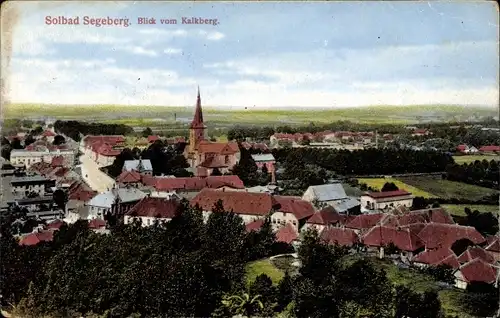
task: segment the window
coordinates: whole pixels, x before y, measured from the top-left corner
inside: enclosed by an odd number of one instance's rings
[[[293,225],[296,226],[297,224],[297,222],[296,221],[292,221]]]
[[[225,157],[225,164],[229,164],[229,157],[227,154]]]

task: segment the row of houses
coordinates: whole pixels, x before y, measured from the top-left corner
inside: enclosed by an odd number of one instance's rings
[[[500,146],[492,145],[483,146],[478,149],[478,148],[464,144],[462,144],[457,146],[456,150],[464,154],[485,153],[500,153]]]

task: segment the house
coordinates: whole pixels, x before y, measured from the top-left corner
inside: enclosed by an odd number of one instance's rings
[[[401,251],[403,256],[410,257],[415,253],[424,247],[423,241],[409,229],[405,229],[385,226],[378,225],[371,228],[362,236],[361,241],[365,246],[379,249],[382,258],[384,254],[384,248],[388,245],[392,243],[395,247]]]
[[[343,214],[339,214],[333,207],[329,206],[316,212],[310,217],[306,220],[305,224],[302,228],[302,230],[315,229],[320,233],[326,228],[329,227],[334,226],[338,224],[344,224],[353,218],[349,217]]]
[[[414,129],[411,135],[414,137],[417,136],[426,136],[432,133],[429,130],[425,129]]]
[[[274,228],[280,227],[289,224],[293,227],[294,231],[298,232],[299,230],[304,224],[308,218],[312,216],[315,212],[314,208],[310,202],[302,200],[298,197],[286,196],[277,196],[279,195],[273,197],[277,202],[280,207],[276,207],[276,211],[271,216],[271,222]]]
[[[446,265],[454,269],[458,269],[460,267],[460,263],[455,253],[449,248],[445,248],[439,247],[432,249],[426,249],[413,257],[412,261],[414,265],[420,267],[431,266]]]
[[[141,223],[143,227],[152,225],[156,222],[165,222],[169,221],[181,210],[182,206],[178,200],[171,200],[155,197],[145,197],[130,209],[124,216],[124,223],[129,224],[137,221]]]
[[[151,162],[149,159],[141,159],[137,160],[125,160],[124,163],[122,171],[136,171],[142,174],[148,175],[152,175],[153,174],[153,170]]]
[[[479,258],[485,262],[489,263],[490,264],[494,264],[496,261],[494,257],[485,250],[483,248],[476,246],[469,246],[466,251],[465,251],[458,257],[458,261],[461,263],[467,263],[477,258]]]
[[[246,231],[249,232],[255,231],[259,231],[263,225],[265,220],[263,219],[258,219],[256,220],[246,224]]]
[[[51,230],[36,229],[34,232],[23,236],[19,243],[19,245],[27,246],[31,246],[36,245],[42,242],[49,242],[53,240],[54,236],[54,232]]]
[[[135,188],[115,188],[106,192],[99,194],[94,197],[86,204],[89,209],[89,214],[88,218],[92,219],[96,218],[103,219],[106,215],[110,214],[114,216],[121,217],[127,212],[138,202],[146,196],[145,193]]]
[[[339,227],[332,227],[324,228],[321,232],[320,236],[321,240],[322,240],[328,244],[343,246],[348,247],[352,247],[359,242],[359,238],[357,234],[354,230],[346,228],[343,226]]]
[[[273,155],[271,154],[255,154],[251,155],[257,166],[260,171],[265,166],[267,170],[269,173],[275,170],[275,165],[276,161]]]
[[[124,170],[117,178],[116,180],[119,185],[131,186],[138,187],[138,186],[142,185],[142,176],[139,172],[134,170],[128,171]]]
[[[487,240],[473,227],[454,224],[432,223],[426,223],[424,228],[417,234],[424,243],[427,249],[444,248],[451,248],[454,242],[461,239],[466,239],[477,245],[484,243]]]
[[[346,223],[346,228],[352,229],[358,234],[359,234],[368,230],[377,225],[383,218],[387,216],[386,214],[382,213],[376,213],[374,214],[363,214],[355,216],[353,219]]]
[[[142,181],[146,186],[152,187],[159,192],[175,192],[185,198],[190,199],[194,197],[198,192],[205,188],[217,189],[221,188],[222,189],[229,187],[238,190],[244,190],[245,188],[243,183],[239,177],[235,175],[228,175],[224,176],[210,176],[205,178],[195,177],[189,178],[161,177],[155,177],[143,176]]]
[[[479,150],[475,147],[473,146],[469,147],[468,145],[462,144],[460,145],[458,145],[456,149],[458,150],[456,151],[466,154],[473,153],[477,153]]]
[[[318,206],[330,205],[337,202],[347,200],[348,198],[343,187],[341,183],[333,183],[331,184],[326,184],[322,185],[310,186],[305,192],[302,197],[302,199],[310,202]]]
[[[56,135],[53,131],[49,130],[46,130],[41,134],[42,138],[46,138],[47,141],[51,143],[53,142],[54,138]]]
[[[125,140],[124,136],[118,135],[102,135],[96,136],[92,135],[88,135],[83,138],[81,144],[80,151],[90,158],[100,167],[108,166],[113,164],[114,160],[121,152],[124,147]]]
[[[206,131],[206,127],[204,123],[199,89],[198,88],[197,102],[194,117],[190,127],[189,144],[185,149],[184,154],[191,168],[195,169],[202,168],[197,174],[210,176],[216,167],[222,174],[230,171],[234,165],[238,164],[240,157],[240,151],[237,142],[212,142],[207,140]]]
[[[88,221],[88,228],[94,232],[102,234],[107,234],[110,232],[108,231],[110,230],[106,229],[107,222],[101,219],[93,219]]]
[[[28,192],[35,192],[40,196],[44,196],[46,192],[47,188],[54,187],[55,185],[55,181],[46,178],[41,176],[35,176],[17,177],[13,176],[11,180],[12,193],[15,195],[24,195]]]
[[[64,166],[73,166],[75,159],[75,155],[74,151],[70,150],[52,149],[45,148],[42,150],[16,149],[12,150],[11,154],[10,161],[13,166],[23,166],[29,169],[33,164],[41,162],[51,163],[53,158],[61,156],[63,157]]]
[[[282,226],[277,230],[276,235],[276,240],[277,242],[281,242],[289,244],[291,244],[299,239],[299,235],[297,229],[290,223],[286,223],[286,225]]]
[[[224,211],[230,211],[239,215],[246,224],[273,214],[274,212],[279,210],[280,206],[277,200],[272,195],[265,193],[254,193],[234,191],[219,191],[211,189],[202,189],[190,202],[191,206],[199,206],[202,210],[205,221],[207,220],[215,205],[219,200],[222,201]]]
[[[485,250],[493,256],[498,263],[500,260],[500,240],[499,236],[495,235],[496,236],[490,236],[486,238],[487,242],[486,247],[485,245]]]
[[[488,263],[484,261],[480,258],[477,258],[467,263],[462,265],[456,270],[454,274],[455,278],[455,287],[465,290],[470,283],[475,282],[480,282],[490,284],[492,284],[496,282],[498,271],[498,269]]]
[[[499,153],[500,151],[500,146],[490,145],[488,146],[484,146],[480,147],[479,151],[483,153]],[[11,160],[12,162],[12,159]]]
[[[410,193],[406,191],[402,190],[395,190],[397,191],[375,192],[367,192],[361,196],[361,207],[370,210],[382,210],[390,208],[399,206],[410,207],[413,205],[413,200],[414,196]]]

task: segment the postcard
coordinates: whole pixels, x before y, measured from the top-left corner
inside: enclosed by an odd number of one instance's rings
[[[500,278],[499,197],[500,130],[499,125],[499,11],[496,2],[483,1],[7,1],[1,5],[1,163],[0,214],[2,278],[0,308],[4,317],[472,317],[498,317],[498,285]]]

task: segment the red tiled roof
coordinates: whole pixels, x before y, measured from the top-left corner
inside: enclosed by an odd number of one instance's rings
[[[276,241],[290,244],[291,243],[299,237],[297,232],[293,226],[289,223],[286,224],[286,225],[280,228],[279,229],[276,234]]]
[[[366,195],[372,198],[377,199],[394,197],[411,195],[412,194],[408,192],[403,190],[395,190],[395,191],[375,192],[366,192],[365,196]]]
[[[486,250],[492,252],[500,252],[500,238],[497,236],[489,236],[487,239],[487,245],[485,249]]]
[[[267,145],[263,143],[254,143],[252,146],[253,149],[255,149],[263,151],[268,151],[269,149]]]
[[[427,223],[431,222],[438,223],[450,224],[454,224],[454,220],[444,209],[440,208],[435,208],[431,209],[425,209],[406,212],[401,215],[396,215],[385,218],[382,223],[383,225],[392,226],[406,226],[411,224],[422,223]]]
[[[458,145],[456,149],[460,151],[465,151],[468,147],[467,145],[463,144],[462,145]]]
[[[81,182],[74,182],[70,187],[68,191],[68,199],[71,200],[75,200],[87,202],[88,201],[98,194],[89,187],[85,184]]]
[[[151,135],[147,137],[147,140],[151,143],[155,142],[156,140],[160,140],[160,137],[156,135]]]
[[[239,148],[237,143],[235,142],[220,143],[216,142],[212,142],[204,140],[202,140],[198,145],[198,152],[203,153],[213,153],[225,155],[230,155],[239,152]]]
[[[223,186],[228,186],[239,189],[244,189],[244,184],[238,176],[234,175],[229,175],[227,176],[211,176],[204,178],[197,177],[187,178],[172,178],[150,177],[143,176],[143,182],[147,185],[153,186],[159,191],[172,191],[176,190],[181,191],[183,190],[188,191],[198,191],[205,188],[219,188]]]
[[[47,137],[53,137],[57,135],[53,132],[49,130],[45,130],[42,134],[42,136]]]
[[[303,200],[299,198],[288,196],[274,196],[275,200],[281,205],[278,211],[292,214],[298,219],[296,220],[301,220],[308,217],[313,215],[315,211],[314,208],[310,202]]]
[[[485,262],[479,258],[477,258],[461,266],[459,270],[462,274],[465,281],[470,282],[477,282],[492,283],[496,281],[497,270],[492,265]]]
[[[452,224],[432,223],[428,223],[419,233],[418,235],[425,244],[426,248],[431,249],[441,247],[446,248],[450,248],[455,241],[462,239],[468,239],[475,244],[480,244],[485,241],[484,237],[473,227]]]
[[[163,198],[149,197],[145,197],[140,201],[130,210],[125,215],[132,216],[162,218],[167,218],[172,219],[181,207],[180,203],[174,200],[167,200]]]
[[[399,249],[405,251],[414,251],[424,246],[423,242],[422,242],[418,236],[413,233],[408,229],[400,229],[392,227],[382,226],[376,226],[371,229],[363,236],[362,241],[364,245],[382,247],[392,243]]]
[[[423,134],[427,133],[427,129],[417,129],[413,131],[415,132],[413,133],[419,134]]]
[[[480,247],[470,247],[458,257],[458,260],[462,263],[466,263],[471,261],[477,258],[479,258],[486,262],[491,264],[495,263],[495,258],[487,252],[487,251]]]
[[[63,166],[64,162],[64,157],[62,156],[54,156],[51,161],[51,165],[52,167],[56,167]]]
[[[374,226],[386,215],[382,213],[378,213],[376,214],[364,214],[356,216],[353,220],[346,224],[346,227],[354,229],[359,229],[359,230],[372,228]]]
[[[130,171],[123,171],[117,178],[117,182],[122,183],[136,183],[141,182],[141,180],[142,178],[140,173],[134,170]]]
[[[37,232],[31,233],[23,237],[19,243],[21,245],[29,246],[39,244],[37,243],[51,241],[53,240],[53,232],[51,231],[40,231],[42,232]]]
[[[260,230],[260,229],[264,223],[264,219],[259,219],[257,220],[256,220],[247,224],[246,225],[246,230],[247,232],[256,231]]]
[[[335,211],[334,207],[329,206],[315,213],[305,222],[311,224],[329,225],[339,223],[344,223],[346,220],[346,216],[342,215]]]
[[[435,249],[428,249],[418,254],[413,258],[413,262],[421,263],[435,266],[443,264],[443,265],[447,265],[451,267],[456,269],[460,266],[457,257],[451,249],[447,248],[439,248]]]
[[[479,150],[479,151],[488,152],[496,151],[500,151],[500,146],[497,146],[491,145],[489,146],[482,146]]]
[[[190,202],[192,206],[198,205],[205,211],[211,211],[216,203],[222,199],[224,210],[228,211],[232,211],[239,214],[255,215],[264,216],[270,213],[278,203],[270,194],[264,193],[256,193],[232,191],[220,191],[209,189],[204,189],[196,195]]]
[[[65,224],[65,222],[61,220],[57,219],[47,224],[47,228],[57,230],[55,229],[60,229],[61,226]]]
[[[327,227],[321,232],[320,238],[324,241],[329,244],[337,244],[341,246],[351,246],[360,241],[359,240],[358,236],[354,230],[346,228],[336,227]]]
[[[105,228],[106,224],[106,221],[101,219],[96,219],[98,218],[94,219],[93,219],[88,222],[88,227],[91,229],[101,229]]]

